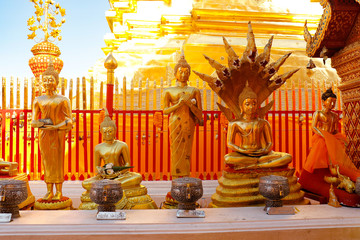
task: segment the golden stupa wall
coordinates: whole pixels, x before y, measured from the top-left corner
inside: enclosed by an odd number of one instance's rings
[[[346,46],[332,57],[332,66],[334,67],[341,78],[341,82],[340,89],[342,93],[345,132],[347,137],[349,140],[349,144],[347,147],[347,154],[358,167],[360,167],[360,17],[358,16],[352,31],[347,40]]]
[[[175,85],[173,70],[183,47],[187,59],[193,70],[209,74],[214,72],[202,55],[205,54],[225,65],[228,64],[222,40],[222,36],[226,37],[236,52],[241,53],[246,45],[247,23],[251,20],[259,51],[260,53],[271,35],[274,35],[271,60],[275,61],[287,52],[294,52],[281,69],[280,74],[297,66],[301,70],[291,79],[297,87],[319,82],[327,87],[338,82],[339,78],[334,69],[330,67],[329,60],[325,66],[321,61],[316,61],[317,67],[309,78],[306,66],[309,60],[305,52],[306,44],[303,40],[303,25],[306,18],[310,32],[315,30],[322,13],[322,9],[318,3],[311,3],[310,0],[299,3],[290,3],[278,0],[267,1],[251,0],[195,0],[179,0],[150,2],[152,1],[120,1],[110,0],[110,9],[106,14],[111,33],[105,36],[106,47],[102,48],[106,55],[111,51],[120,64],[114,74],[121,80],[125,75],[128,79],[127,84],[132,83],[136,89],[141,82],[143,89],[148,78],[151,89],[155,82],[159,86],[162,78],[164,86]],[[105,78],[103,61],[99,60],[92,70],[91,75],[97,76],[97,79]],[[196,86],[199,78],[194,74],[190,75],[190,85]],[[305,5],[302,11],[296,11],[301,5]],[[311,11],[319,6],[319,12]],[[201,80],[200,86],[204,85]]]

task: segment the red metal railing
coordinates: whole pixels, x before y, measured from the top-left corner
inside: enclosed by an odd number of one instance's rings
[[[119,140],[124,141],[128,144],[132,161],[133,171],[141,173],[146,180],[166,180],[171,179],[170,170],[170,148],[168,122],[168,117],[164,115],[162,127],[158,129],[154,124],[154,114],[158,112],[162,113],[162,110],[114,110],[113,117],[117,124],[117,136]],[[0,109],[1,118],[1,157],[7,161],[19,163],[19,172],[28,173],[30,179],[42,179],[41,159],[37,136],[37,131],[29,126],[31,119],[31,110],[7,109]],[[94,174],[94,147],[102,141],[99,132],[99,110],[73,110],[73,114],[76,118],[76,122],[66,138],[65,173],[65,179],[69,180],[84,179]],[[223,167],[223,156],[229,151],[226,146],[226,125],[222,124],[219,111],[203,111],[205,122],[204,126],[197,126],[195,130],[194,142],[191,163],[191,175],[203,179],[216,179],[221,176]],[[266,117],[271,124],[272,128],[274,146],[273,150],[292,154],[293,158],[292,165],[298,174],[301,170],[304,162],[311,146],[311,122],[313,111],[288,111],[279,110],[270,111]]]

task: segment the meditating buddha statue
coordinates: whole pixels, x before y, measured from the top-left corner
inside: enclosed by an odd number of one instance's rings
[[[142,177],[139,173],[129,171],[130,165],[130,158],[129,149],[126,143],[115,139],[116,135],[116,130],[117,128],[115,122],[110,118],[107,110],[105,110],[106,114],[104,120],[100,125],[100,129],[103,137],[104,142],[95,146],[94,155],[94,160],[95,166],[98,170],[98,175],[83,181],[82,185],[86,190],[81,197],[81,202],[79,209],[86,210],[94,209],[98,206],[90,200],[90,190],[93,182],[104,179],[109,179],[120,182],[124,192],[123,198],[116,204],[116,209],[156,209],[157,207],[155,203],[147,193],[147,188],[141,185]]]
[[[339,118],[338,114],[332,111],[335,107],[337,97],[330,87],[327,91],[322,94],[322,101],[323,109],[315,112],[313,116],[312,127],[314,134],[312,137],[312,147],[304,165],[299,181],[302,185],[304,189],[311,192],[329,199],[329,189],[333,183],[337,188],[333,190],[340,202],[349,206],[356,206],[360,205],[360,197],[353,193],[356,185],[351,181],[356,181],[357,177],[360,177],[360,172],[346,154],[346,150],[347,140],[345,135],[339,132]],[[338,190],[341,188],[345,190]]]
[[[37,201],[35,204],[35,209],[64,209],[71,208],[73,202],[68,197],[64,197],[62,193],[62,187],[64,180],[64,164],[65,142],[65,136],[72,127],[71,108],[69,99],[56,93],[56,89],[59,82],[59,75],[53,66],[52,58],[50,58],[49,66],[42,76],[42,83],[45,94],[35,98],[33,104],[33,110],[31,126],[39,129],[39,144],[44,173],[44,180],[47,187],[47,191],[43,198]],[[54,184],[56,192],[53,192]]]
[[[209,207],[232,207],[264,204],[264,198],[259,194],[258,185],[260,176],[275,175],[284,176],[288,178],[291,188],[290,194],[284,198],[284,203],[304,203],[304,193],[300,191],[300,187],[294,174],[294,169],[287,167],[292,160],[291,154],[272,151],[272,137],[270,124],[263,117],[273,105],[272,101],[262,107],[263,102],[278,88],[299,69],[293,70],[281,75],[275,75],[280,67],[290,55],[290,53],[282,57],[278,61],[268,64],[270,60],[270,53],[273,37],[271,37],[262,54],[258,54],[255,44],[255,38],[249,21],[248,30],[248,43],[242,57],[240,59],[224,37],[223,39],[228,57],[228,67],[205,55],[211,66],[215,68],[218,78],[193,71],[212,88],[225,103],[227,107],[220,104],[218,106],[229,122],[228,126],[227,145],[233,152],[224,156],[225,168],[222,176],[218,179],[219,183]]]

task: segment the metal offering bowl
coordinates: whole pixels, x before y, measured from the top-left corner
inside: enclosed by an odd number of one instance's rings
[[[179,204],[178,208],[182,210],[195,210],[196,206],[196,201],[200,199],[201,198],[203,194],[203,189],[202,182],[199,178],[183,177],[185,178],[180,178],[172,180],[171,195],[175,200],[179,202]]]
[[[265,176],[260,178],[259,185],[259,193],[266,198],[265,205],[267,206],[264,208],[275,207],[282,207],[282,203],[281,199],[285,197],[290,193],[290,189],[288,181],[289,180],[285,177],[273,175],[269,175],[271,176]]]
[[[97,182],[92,183],[92,186],[90,192],[90,197],[92,201],[98,204],[99,204],[98,209],[99,212],[114,212],[116,209],[115,205],[123,196],[123,190],[121,186],[121,183],[117,181],[105,179],[106,180],[95,181]]]
[[[0,181],[0,212],[3,213],[10,213],[12,214],[12,218],[15,218],[20,217],[18,205],[26,199],[28,195],[27,191],[26,182],[18,180],[11,179],[9,180],[4,180]]]

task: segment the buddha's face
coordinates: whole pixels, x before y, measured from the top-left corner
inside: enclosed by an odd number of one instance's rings
[[[325,109],[330,109],[328,110],[334,109],[336,102],[336,98],[332,97],[328,97],[324,102],[323,100],[323,105]]]
[[[44,75],[42,79],[42,84],[46,92],[47,91],[55,91],[57,86],[57,82],[54,76],[50,75]]]
[[[111,141],[115,139],[115,136],[116,132],[114,128],[115,127],[103,127],[102,129],[102,133],[104,141]]]
[[[177,70],[176,75],[176,79],[181,82],[187,82],[189,78],[190,74],[190,72],[189,68],[185,67],[179,67]]]
[[[248,115],[252,115],[256,113],[258,107],[257,100],[256,98],[246,98],[241,105],[242,111],[244,114]]]

